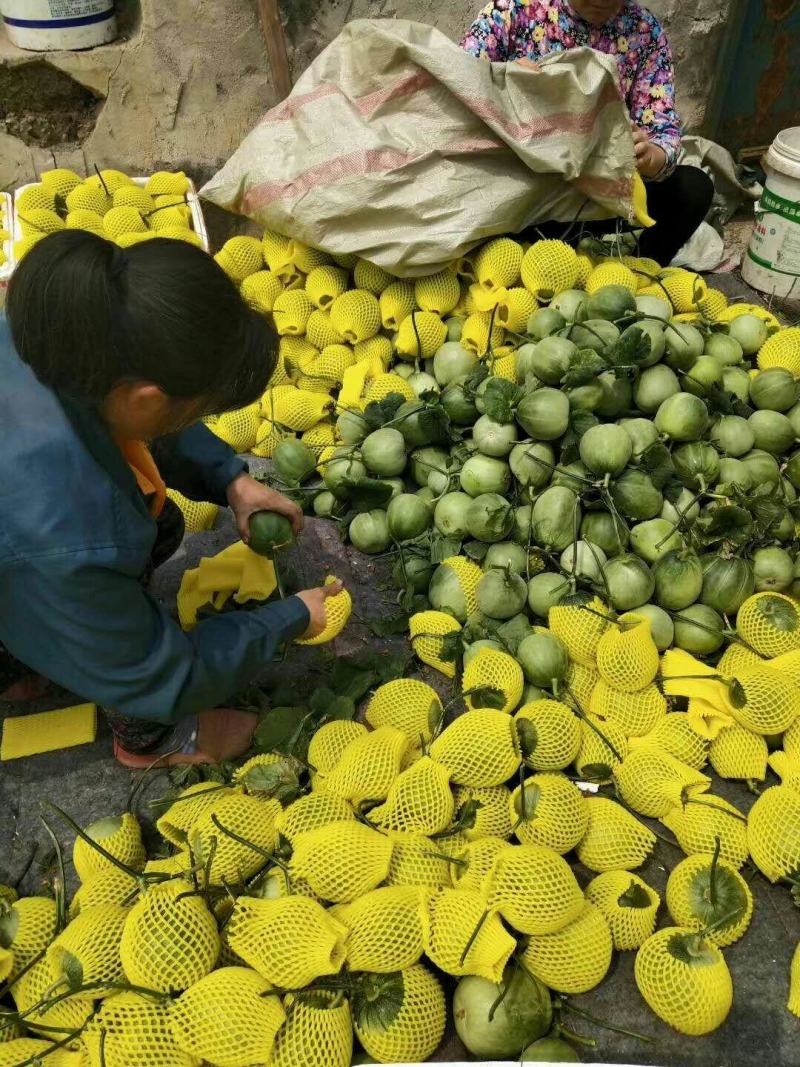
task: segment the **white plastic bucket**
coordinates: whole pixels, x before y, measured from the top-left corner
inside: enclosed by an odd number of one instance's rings
[[[742,265],[742,276],[747,283],[760,291],[781,297],[800,297],[800,126],[781,131],[770,148],[765,159],[766,183],[760,202],[756,206],[756,225]]]
[[[9,39],[20,48],[33,51],[76,50],[91,48],[114,40],[117,34],[114,0],[0,0],[0,9]]]

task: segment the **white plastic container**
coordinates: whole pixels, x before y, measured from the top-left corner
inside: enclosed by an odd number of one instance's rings
[[[0,247],[6,259],[0,264],[0,309],[4,308],[8,282],[13,271],[13,252],[12,248],[14,224],[13,215],[13,201],[9,194],[0,191],[0,230],[9,233],[7,238],[0,237]]]
[[[780,297],[800,297],[800,127],[792,127],[781,132],[770,147],[764,163],[767,179],[761,199],[755,206],[756,224],[742,267],[742,278],[755,289]]]
[[[0,8],[9,40],[20,48],[33,51],[76,50],[92,48],[114,40],[118,34],[113,0],[0,0]]]

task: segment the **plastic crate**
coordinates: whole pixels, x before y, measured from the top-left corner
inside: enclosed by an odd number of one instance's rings
[[[13,238],[14,226],[12,197],[8,193],[0,192],[0,230],[6,229],[9,234],[8,238],[0,241],[0,246],[6,258],[4,263],[0,264],[0,310],[5,304],[5,298],[9,280],[13,271]]]

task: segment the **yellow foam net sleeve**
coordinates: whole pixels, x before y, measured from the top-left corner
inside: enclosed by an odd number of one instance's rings
[[[240,958],[273,984],[282,988],[302,988],[321,976],[335,974],[340,970],[345,958],[345,941],[347,930],[317,902],[299,894],[270,901],[239,897],[226,928],[227,941]]]
[[[309,746],[308,761],[314,772],[329,774],[337,764],[350,744],[360,738],[365,738],[368,732],[364,724],[350,720],[336,720],[320,727],[313,736]]]
[[[403,991],[402,1007],[388,1028],[380,1028],[355,1025],[356,1034],[367,1053],[377,1061],[385,1063],[421,1063],[427,1061],[437,1048],[443,1037],[447,1019],[446,998],[438,979],[420,964],[402,971]]]
[[[598,985],[606,975],[611,962],[613,947],[611,932],[601,910],[586,900],[579,915],[569,924],[557,932],[531,937],[522,959],[532,973],[549,988],[566,994],[578,994],[586,992]]]
[[[600,640],[609,628],[610,623],[593,612],[607,615],[610,609],[597,596],[585,606],[553,606],[548,613],[548,627],[565,645],[572,660],[586,666],[594,667],[597,659],[597,648]]]
[[[128,913],[125,909],[109,904],[95,907],[83,912],[70,922],[47,949],[46,958],[49,964],[53,981],[60,979],[78,980],[82,985],[96,982],[117,983],[123,976],[120,954],[120,940]]]
[[[574,288],[579,269],[577,255],[574,249],[563,241],[546,239],[534,242],[526,252],[521,265],[521,275],[523,283],[539,300],[550,300],[555,293]]]
[[[130,906],[137,898],[139,887],[139,880],[117,867],[110,868],[97,874],[78,888],[70,904],[69,915],[72,919],[83,910],[102,904],[115,904],[119,906]]]
[[[486,648],[478,652],[465,667],[463,677],[463,689],[467,706],[471,708],[481,708],[479,694],[469,695],[470,691],[487,687],[501,691],[504,699],[502,712],[509,713],[519,705],[524,689],[524,677],[522,669],[518,662],[507,653],[490,648]]]
[[[600,639],[597,648],[597,668],[602,678],[616,689],[626,692],[635,692],[652,683],[658,672],[660,660],[658,650],[651,636],[649,620],[634,617],[636,621],[632,624],[610,627]]]
[[[553,850],[537,845],[511,846],[498,854],[494,865],[485,877],[482,889],[490,908],[498,911],[505,921],[517,931],[526,934],[541,934],[555,932],[572,922],[580,912],[584,899],[574,875],[567,862]]]
[[[747,836],[750,853],[759,870],[771,881],[775,882],[800,869],[800,791],[788,785],[778,785],[765,790],[757,799],[748,815]]]
[[[415,282],[415,295],[417,305],[424,311],[432,312],[439,316],[444,316],[452,312],[461,299],[461,287],[457,276],[454,271],[447,269],[437,273],[420,278]]]
[[[695,731],[687,714],[680,712],[673,712],[661,718],[653,729],[644,736],[631,741],[631,748],[644,745],[651,745],[669,753],[677,759],[696,770],[702,769],[708,761],[709,740]]]
[[[328,643],[337,638],[349,621],[352,610],[352,599],[348,590],[343,588],[339,593],[327,599],[324,604],[326,620],[324,630],[313,638],[296,639],[295,644],[309,646],[316,646]],[[325,586],[330,585],[337,581],[336,577],[328,575],[325,580]]]
[[[200,782],[187,787],[180,793],[167,810],[157,819],[156,827],[160,835],[177,848],[184,848],[190,831],[197,821],[216,806],[226,797],[232,795],[233,790],[213,782]]]
[[[716,738],[711,741],[709,749],[709,761],[712,767],[720,777],[728,779],[740,779],[762,781],[766,776],[768,752],[767,742],[763,736],[752,732],[736,722],[720,731]]]
[[[32,1059],[36,1062],[35,1057],[48,1053],[48,1059],[40,1062],[50,1063],[50,1067],[83,1067],[83,1059],[82,1054],[61,1050],[52,1055],[53,1042],[38,1039],[25,1037],[17,1037],[5,1043],[0,1043],[0,1067],[16,1067]]]
[[[323,827],[331,823],[355,819],[355,813],[351,805],[343,799],[325,793],[313,792],[294,800],[278,815],[275,825],[278,832],[291,842],[300,834]]]
[[[255,873],[264,864],[264,854],[271,854],[276,842],[275,820],[282,809],[277,800],[234,792],[201,816],[193,826],[189,836],[189,844],[196,862],[203,866],[203,876],[212,885],[237,884]]]
[[[541,773],[530,777],[513,791],[509,804],[509,809],[515,834],[521,843],[545,846],[561,854],[571,851],[583,837],[588,826],[588,814],[581,791],[565,776],[555,773]]]
[[[145,853],[139,824],[132,814],[126,813],[122,816],[104,821],[112,832],[102,837],[94,831],[90,836],[96,836],[103,849],[130,868],[140,871],[145,861]],[[110,868],[114,864],[80,836],[76,838],[73,848],[73,865],[82,883],[90,880],[94,875]]]
[[[737,614],[736,627],[741,639],[762,656],[775,657],[788,652],[800,649],[800,607],[789,597],[779,593],[761,592],[752,596],[741,605]]]
[[[329,1067],[349,1067],[352,1058],[353,1030],[350,1008],[347,1000],[340,1003],[319,993],[307,1002],[301,997],[285,997],[286,1021],[277,1036],[269,1067],[310,1067],[313,1063]]]
[[[452,882],[450,856],[444,840],[434,842],[423,835],[411,833],[390,834],[392,846],[392,854],[386,881],[386,885],[420,886],[433,889],[451,886]]]
[[[377,297],[369,291],[356,289],[343,293],[334,300],[330,310],[332,324],[348,343],[354,343],[363,341],[375,335],[379,331],[381,324],[380,308]]]
[[[168,488],[167,495],[179,508],[184,519],[186,533],[194,533],[209,530],[213,527],[219,512],[219,506],[213,503],[193,501],[174,490]]]
[[[366,708],[365,719],[374,729],[385,724],[401,730],[414,745],[430,741],[433,729],[438,723],[442,714],[442,705],[439,696],[432,687],[417,679],[398,679],[384,684],[375,690]]]
[[[533,726],[535,734],[530,735],[531,749],[526,761],[533,769],[541,771],[562,770],[574,761],[580,749],[582,736],[579,719],[568,706],[558,701],[543,699],[524,704],[515,714],[515,721],[525,720]]]
[[[731,976],[720,949],[694,932],[677,926],[657,931],[639,950],[635,962],[635,981],[644,999],[657,1016],[681,1033],[691,1036],[702,1036],[715,1030],[724,1022],[732,1006],[733,988]],[[691,937],[692,954],[686,952],[686,936]]]
[[[730,700],[730,693],[727,685],[719,679],[719,671],[697,659],[689,653],[679,649],[669,649],[662,657],[661,668],[664,692],[668,696],[680,696],[688,698],[699,698],[711,704],[730,720],[733,714],[733,706]]]
[[[194,895],[191,883],[178,879],[150,886],[128,914],[123,931],[120,950],[125,977],[133,984],[169,993],[182,992],[212,970],[219,954],[220,944],[216,920],[201,897]]]
[[[443,640],[447,635],[460,632],[462,627],[454,618],[441,612],[433,611],[424,611],[412,615],[409,621],[409,629],[412,646],[417,657],[422,661],[451,679],[455,677],[455,659],[442,659],[443,647]]]
[[[52,1036],[48,1028],[63,1028],[64,1033],[79,1031],[93,1013],[94,1005],[90,996],[69,996],[48,1008],[38,1007],[43,1001],[53,998],[53,977],[49,963],[46,959],[41,959],[19,978],[10,989],[17,1011],[26,1014],[25,1023],[27,1028],[46,1037]]]
[[[624,808],[609,798],[597,796],[587,798],[585,802],[588,809],[589,819],[586,833],[576,848],[578,858],[589,870],[600,873],[611,870],[625,870],[639,868],[646,860],[655,846],[656,837],[646,826]]]
[[[660,819],[673,807],[680,804],[685,796],[705,792],[710,786],[710,778],[682,763],[666,752],[653,746],[642,746],[632,750],[615,770],[615,780],[622,800],[639,815]]]
[[[277,1034],[287,1017],[280,998],[272,993],[269,982],[253,970],[241,967],[224,967],[209,974],[195,983],[174,1002],[169,1014],[174,1043],[185,1053],[223,1067],[232,1067],[269,1061]]]
[[[182,627],[188,631],[196,625],[198,611],[209,604],[219,611],[231,597],[240,604],[253,600],[260,601],[268,599],[277,587],[274,566],[271,560],[254,552],[244,542],[237,542],[213,557],[202,559],[198,567],[186,571],[183,576],[177,598],[179,616]]]
[[[602,721],[591,714],[580,722],[581,742],[578,754],[574,762],[577,773],[595,782],[603,783],[610,781],[610,774],[617,770],[628,753],[628,741],[621,727],[612,720]]]
[[[50,897],[23,897],[11,904],[5,917],[5,930],[8,943],[5,947],[13,953],[13,973],[17,973],[25,967],[50,944],[57,931],[57,911],[55,901]]]
[[[340,797],[356,805],[368,800],[384,800],[400,771],[401,764],[409,745],[406,735],[390,726],[382,726],[355,739],[345,750],[336,764],[318,784],[320,790]]]
[[[385,802],[372,809],[369,814],[369,820],[382,830],[419,832],[428,835],[440,833],[450,825],[454,812],[454,798],[450,786],[450,774],[448,768],[427,756],[423,757],[406,770],[402,771],[390,788]]]
[[[592,691],[587,710],[596,717],[615,723],[627,737],[634,738],[648,735],[667,714],[667,702],[657,686],[651,684],[636,692],[628,693],[616,689],[602,679],[598,679]]]
[[[800,1018],[800,945],[799,943],[793,957],[790,970],[790,986],[789,997],[787,1005],[789,1011]]]
[[[689,856],[675,867],[670,874],[666,889],[666,904],[673,921],[676,925],[697,930],[706,929],[708,938],[719,947],[727,947],[741,938],[749,927],[753,911],[753,899],[751,890],[734,865],[719,857],[715,876],[717,900],[716,907],[712,906],[712,880],[713,854],[706,853]]]
[[[491,709],[470,710],[455,719],[430,746],[431,758],[446,767],[455,784],[477,787],[493,786],[503,784],[519,769],[520,753],[516,737],[515,722],[505,713]]]
[[[468,842],[464,850],[458,858],[459,862],[453,865],[453,873],[452,878],[454,887],[462,891],[467,890],[477,892],[481,891],[486,876],[493,867],[498,855],[509,846],[507,841],[501,837],[485,836]]]
[[[614,948],[619,951],[638,949],[654,932],[658,911],[661,901],[657,892],[634,873],[622,870],[612,870],[597,875],[586,888],[586,898],[602,912],[611,933]]]
[[[243,408],[225,413],[207,423],[212,432],[227,443],[238,453],[250,451],[257,442],[258,430],[262,421],[261,404],[257,402]]]
[[[498,238],[488,242],[482,246],[475,256],[472,266],[474,276],[484,289],[490,290],[512,286],[519,280],[523,258],[523,247],[511,238]],[[467,267],[463,260],[459,267]]]
[[[674,833],[683,851],[689,855],[697,853],[713,853],[717,837],[720,842],[720,856],[738,868],[745,863],[749,855],[746,818],[738,809],[722,798],[708,793],[688,799],[686,803],[670,809],[662,818],[663,824]]]
[[[463,828],[464,837],[469,841],[487,837],[508,838],[512,834],[511,791],[504,785],[479,788],[460,786],[455,790],[455,800],[456,812],[460,814],[465,805],[472,801],[479,805],[475,814],[474,824]]]
[[[737,680],[740,694],[744,696],[744,704],[734,700],[733,716],[739,724],[756,733],[767,735],[784,733],[800,715],[800,687],[788,676],[774,667],[762,666],[739,676]]]
[[[349,904],[339,905],[332,909],[335,918],[347,928],[347,964],[351,970],[378,973],[390,973],[407,968],[418,962],[424,951],[428,925],[427,905],[429,890],[413,886],[385,886],[373,890]]]
[[[487,903],[482,893],[449,889],[443,889],[430,898],[430,920],[426,953],[432,962],[443,971],[454,976],[475,975],[493,982],[499,982],[507,963],[516,946],[516,942],[494,911],[487,914]],[[480,923],[480,930],[470,943]]]
[[[386,879],[392,855],[392,845],[388,837],[356,821],[338,821],[299,835],[295,839],[291,865],[291,872],[308,883],[314,893],[322,899],[336,903],[349,902],[377,887]]]
[[[97,706],[91,702],[62,709],[20,716],[11,716],[4,719],[0,744],[0,761],[6,761],[91,743],[95,740],[97,729]]]
[[[83,1042],[88,1053],[88,1063],[93,1067],[120,1067],[135,1063],[144,1067],[196,1067],[199,1059],[179,1049],[173,1038],[170,1007],[165,1003],[137,993],[125,991],[113,994],[105,999],[100,1010],[90,1022],[83,1036]]]

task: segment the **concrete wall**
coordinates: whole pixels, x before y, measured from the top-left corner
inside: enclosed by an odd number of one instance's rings
[[[34,91],[42,78],[28,66],[36,57],[15,49],[0,36],[0,189],[33,179],[40,169],[52,165],[51,150],[60,164],[89,170],[95,163],[148,172],[161,166],[185,167],[200,177],[210,174],[232,151],[260,115],[275,102],[264,44],[253,0],[118,0],[124,36],[115,44],[84,53],[52,53],[44,61],[68,77],[54,79],[49,99]],[[456,40],[479,9],[481,0],[282,0],[293,71],[297,76],[349,19],[365,17],[403,17],[431,23]],[[653,0],[652,9],[667,22],[677,59],[680,102],[688,127],[703,130],[715,86],[714,77],[727,26],[741,0]]]

